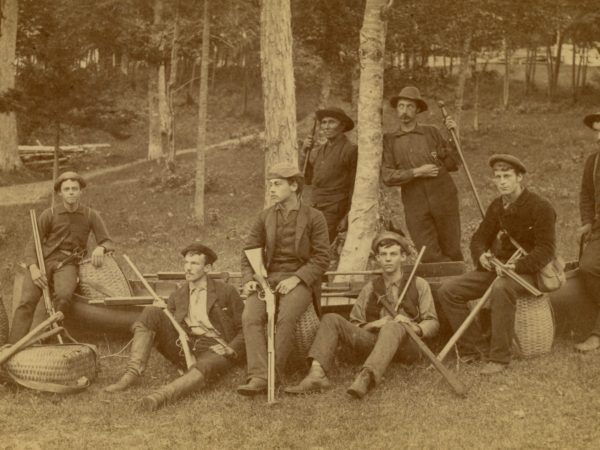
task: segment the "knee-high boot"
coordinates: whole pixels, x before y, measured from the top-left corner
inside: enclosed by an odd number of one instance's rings
[[[200,389],[205,386],[205,380],[203,374],[197,368],[192,368],[187,373],[168,384],[162,387],[155,392],[145,397],[141,400],[140,409],[151,412],[159,409],[166,404],[172,403],[178,399],[190,393]]]
[[[133,326],[134,334],[133,340],[131,346],[130,358],[125,372],[117,382],[106,387],[105,392],[116,392],[123,391],[127,389],[138,382],[146,367],[152,347],[155,335],[154,331],[149,330],[145,325],[140,322],[135,322]]]

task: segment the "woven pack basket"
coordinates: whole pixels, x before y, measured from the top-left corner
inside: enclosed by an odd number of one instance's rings
[[[294,357],[301,359],[305,359],[308,355],[309,350],[313,342],[320,323],[313,304],[312,303],[300,317],[296,324],[295,333],[295,342],[296,346],[295,348]]]
[[[97,377],[97,352],[94,346],[86,344],[62,344],[60,345],[35,345],[24,349],[14,355],[4,364],[4,368],[9,376],[17,383],[33,389],[61,393],[70,393],[77,392],[87,387]]]
[[[127,279],[121,270],[115,259],[109,255],[105,255],[102,266],[98,267],[93,266],[90,261],[85,261],[79,265],[79,285],[78,289],[80,294],[89,299],[94,299],[107,297],[128,296],[132,295],[131,288]]]
[[[517,299],[515,321],[515,340],[520,354],[524,357],[531,357],[551,352],[555,331],[554,317],[548,293],[538,297],[529,296]]]

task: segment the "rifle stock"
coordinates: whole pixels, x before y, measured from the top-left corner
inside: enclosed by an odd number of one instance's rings
[[[275,368],[275,295],[268,283],[266,270],[263,260],[263,250],[261,248],[243,250],[254,273],[254,277],[260,286],[259,298],[265,302],[267,317],[267,350],[268,374],[267,381],[268,385],[267,392],[267,399],[268,403],[275,403],[275,376],[276,378]]]

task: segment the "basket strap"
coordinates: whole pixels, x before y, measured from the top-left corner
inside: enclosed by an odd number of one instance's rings
[[[34,390],[64,394],[71,394],[81,392],[90,386],[91,382],[86,376],[81,378],[85,378],[85,382],[77,385],[64,385],[55,383],[41,382],[22,379],[14,375],[8,370],[6,372],[13,381],[20,385]]]

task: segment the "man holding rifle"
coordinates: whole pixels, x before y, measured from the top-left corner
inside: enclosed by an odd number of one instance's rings
[[[193,243],[182,250],[186,283],[173,292],[167,301],[167,308],[174,318],[187,333],[190,348],[195,357],[196,361],[184,375],[142,399],[141,408],[149,411],[153,411],[187,394],[198,390],[243,359],[244,347],[241,318],[244,305],[237,291],[233,286],[218,280],[211,279],[207,275],[217,257],[214,251],[200,243]],[[134,333],[129,361],[125,373],[117,382],[105,388],[106,392],[121,392],[138,383],[146,367],[154,343],[158,351],[179,368],[186,369],[186,361],[183,353],[179,334],[170,320],[159,306],[146,306],[132,327]]]
[[[580,203],[581,227],[579,231],[584,247],[580,258],[580,268],[588,295],[592,298],[595,303],[600,306],[600,151],[596,151],[588,157],[585,163],[581,184]],[[589,337],[584,341],[575,345],[576,351],[587,352],[600,348],[600,313]],[[584,123],[598,134],[597,141],[600,146],[600,113],[587,115],[584,119]]]
[[[335,107],[330,107],[323,109],[317,110],[315,114],[320,125],[320,129],[326,139],[325,143],[313,149],[314,141],[314,135],[307,138],[303,146],[305,174],[304,175],[306,185],[312,185],[312,206],[322,212],[327,222],[329,241],[333,242],[349,210],[355,179],[357,160],[357,145],[350,142],[345,133],[354,128],[354,122],[342,109]]]
[[[351,312],[349,321],[337,314],[327,314],[323,316],[317,334],[309,352],[309,357],[312,361],[309,373],[297,386],[287,388],[285,392],[291,394],[302,394],[320,391],[329,387],[330,383],[327,375],[333,370],[335,354],[339,346],[350,348],[353,355],[362,360],[366,357],[361,370],[347,392],[355,398],[363,398],[372,387],[380,382],[386,369],[393,359],[410,362],[420,358],[420,350],[414,340],[409,339],[404,325],[410,326],[417,336],[426,339],[434,337],[439,328],[439,324],[429,285],[424,279],[417,277],[410,280],[403,271],[402,266],[410,252],[410,245],[407,239],[391,231],[384,231],[374,238],[372,246],[376,259],[382,270],[382,275],[369,282],[363,287]],[[408,281],[408,288],[404,297],[399,305],[397,303],[401,294],[405,289]],[[390,315],[390,311],[396,311],[395,316]]]
[[[390,100],[391,106],[396,110],[399,120],[399,127],[395,132],[384,134],[383,145],[383,159],[381,173],[383,181],[387,186],[399,186],[405,211],[406,224],[411,237],[417,248],[426,247],[424,262],[463,261],[463,256],[460,248],[461,230],[457,189],[449,172],[459,170],[454,152],[436,127],[417,123],[417,115],[428,109],[427,103],[422,99],[418,88],[408,86]],[[456,128],[455,122],[449,117],[444,121],[447,128]]]
[[[321,278],[329,263],[329,243],[326,221],[321,212],[303,204],[300,200],[304,179],[295,165],[283,163],[274,165],[268,172],[269,190],[273,205],[262,212],[252,227],[245,244],[246,249],[264,248],[264,264],[267,271],[269,284],[277,296],[277,311],[275,341],[275,362],[277,375],[283,374],[289,356],[294,347],[294,332],[297,321],[313,301],[319,307]],[[254,273],[245,253],[243,251],[241,263],[244,291],[248,294],[242,319],[246,346],[248,369],[248,382],[237,389],[240,394],[250,396],[266,392],[268,371],[267,358],[267,343],[265,337],[265,326],[267,319],[266,304],[258,298],[257,282],[253,280]]]
[[[468,301],[480,298],[491,285],[489,297],[491,312],[491,334],[489,344],[476,321],[467,329],[459,342],[462,358],[469,362],[486,357],[489,362],[479,371],[483,375],[490,375],[503,371],[510,362],[514,327],[516,299],[529,293],[524,284],[536,285],[535,274],[553,259],[555,252],[555,229],[556,213],[548,201],[521,185],[526,169],[522,162],[512,155],[496,154],[489,159],[489,164],[493,171],[494,182],[500,194],[490,205],[471,242],[472,259],[478,265],[476,270],[444,282],[438,291],[438,299],[452,327],[456,331],[469,314]],[[527,254],[515,260],[508,260],[517,250],[511,238],[523,248]],[[504,269],[516,273],[518,277],[508,277],[492,263],[497,259],[502,263]],[[513,278],[524,280],[521,284]]]
[[[21,300],[14,313],[9,341],[12,345],[26,335],[31,326],[35,309],[44,289],[50,286],[55,296],[56,310],[68,315],[78,278],[78,264],[86,249],[89,235],[93,232],[97,245],[90,256],[93,266],[101,266],[105,252],[113,250],[114,246],[111,240],[104,222],[96,210],[80,204],[82,192],[86,185],[85,180],[75,172],[65,172],[58,177],[54,185],[54,190],[63,201],[57,206],[44,210],[37,221],[46,272],[45,277],[38,266],[35,241],[31,240],[25,248],[25,260],[28,270],[24,278]]]

